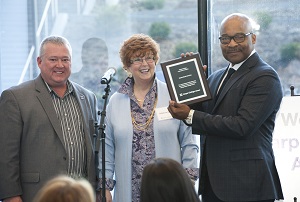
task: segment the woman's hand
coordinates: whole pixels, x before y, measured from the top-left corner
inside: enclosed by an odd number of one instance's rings
[[[112,197],[111,193],[107,188],[105,192],[106,202],[112,202]],[[97,191],[96,196],[96,202],[101,202],[102,200],[102,189],[101,191]]]
[[[184,53],[181,53],[181,57],[183,57],[181,58],[191,56],[195,53],[192,52],[188,52]]]

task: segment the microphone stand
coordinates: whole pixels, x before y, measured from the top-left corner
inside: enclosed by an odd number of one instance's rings
[[[101,97],[104,99],[104,104],[102,112],[98,111],[98,115],[101,115],[100,122],[100,123],[98,126],[96,122],[95,125],[95,127],[97,132],[94,135],[94,139],[95,157],[95,161],[97,177],[98,179],[99,173],[99,168],[98,170],[99,162],[99,158],[98,158],[100,146],[100,142],[102,142],[102,188],[102,192],[101,196],[102,196],[101,202],[106,202],[106,197],[105,190],[106,192],[105,183],[106,180],[105,175],[105,128],[106,126],[104,122],[105,120],[106,114],[106,110],[107,102],[110,90],[110,86],[109,84],[111,80],[111,79],[107,81],[101,81],[101,84],[105,84],[107,85],[105,89],[104,88],[105,93],[106,94]],[[100,137],[99,135],[97,130],[101,131],[100,132]]]

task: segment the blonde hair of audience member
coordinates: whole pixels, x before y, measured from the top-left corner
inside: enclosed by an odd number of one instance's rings
[[[59,176],[55,178],[54,178],[46,183],[43,187],[37,194],[34,200],[34,202],[95,202],[95,195],[92,187],[90,183],[84,179],[82,179],[76,180],[70,177],[66,176]]]
[[[196,202],[200,202],[200,200],[196,193],[194,186],[182,165],[181,165],[176,161],[172,159],[166,158],[157,158],[145,167],[143,171],[141,187],[141,202]]]

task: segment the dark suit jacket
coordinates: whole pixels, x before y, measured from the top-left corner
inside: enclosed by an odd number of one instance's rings
[[[46,181],[55,176],[61,174],[66,174],[68,161],[64,145],[63,136],[60,123],[57,118],[50,94],[45,84],[40,76],[35,79],[4,91],[1,96],[0,103],[0,151],[0,199],[21,195],[24,202],[31,202],[36,193]],[[95,121],[97,117],[96,99],[94,94],[78,85],[74,83],[72,83],[78,101],[81,109],[85,125],[84,130],[87,152],[87,164],[88,180],[95,185],[96,181],[94,151],[92,142],[93,138],[91,132],[93,130],[89,125],[89,121]]]
[[[202,111],[195,111],[192,122],[193,134],[203,134],[201,143],[205,148],[205,153],[207,161],[207,169],[211,185],[214,192],[221,200],[228,201],[252,201],[271,199],[282,199],[283,197],[281,186],[275,163],[274,155],[272,147],[272,135],[276,114],[279,109],[283,94],[281,84],[277,73],[254,52],[232,76],[223,89],[216,103],[214,99],[202,104]],[[224,68],[211,75],[208,79],[209,85],[212,95],[215,95],[222,76],[226,68]],[[201,158],[201,167],[200,172],[204,170],[202,168],[203,152]],[[199,192],[201,192],[202,187],[199,187]]]

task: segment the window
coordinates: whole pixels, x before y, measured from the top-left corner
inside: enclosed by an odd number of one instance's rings
[[[227,65],[227,61],[224,60],[219,46],[219,26],[222,19],[230,13],[239,12],[246,14],[254,20],[254,31],[257,36],[257,41],[255,48],[262,58],[273,67],[278,73],[281,79],[285,96],[290,96],[290,85],[295,85],[295,90],[300,89],[300,73],[299,69],[300,61],[300,42],[299,37],[300,31],[299,26],[300,18],[299,14],[300,10],[300,6],[298,0],[271,0],[252,1],[220,0],[211,0],[209,6],[208,19],[209,25],[208,34],[209,54],[209,65],[212,71]]]
[[[14,0],[0,1],[0,93],[10,87],[36,77],[40,73],[36,63],[36,59],[39,53],[39,45],[43,38],[50,35],[61,35],[67,38],[71,44],[73,50],[72,61],[72,72],[71,79],[93,91],[98,98],[100,110],[103,102],[102,97],[105,93],[100,82],[102,76],[109,67],[115,67],[118,71],[111,84],[111,94],[117,90],[121,82],[123,82],[126,76],[119,57],[119,49],[122,42],[134,33],[143,33],[151,35],[160,44],[161,52],[159,62],[170,60],[180,56],[181,52],[191,51],[198,52],[198,23],[197,0],[73,0],[30,0],[24,1]],[[162,72],[158,63],[157,68],[157,78],[164,80]]]
[[[181,52],[190,50],[196,52],[198,48],[197,5],[197,0],[115,0],[76,0],[66,0],[62,1],[54,0],[31,0],[21,3],[17,0],[1,1],[1,34],[0,71],[1,75],[0,92],[9,87],[35,77],[40,73],[36,63],[36,59],[40,42],[45,36],[56,34],[66,37],[71,43],[73,50],[71,79],[83,85],[96,93],[100,102],[103,93],[100,84],[101,77],[108,67],[114,67],[118,69],[112,88],[112,94],[126,76],[122,68],[118,52],[122,42],[134,33],[142,33],[149,34],[159,42],[161,49],[160,62],[179,57]],[[157,68],[157,76],[163,80],[163,75],[158,63]]]

